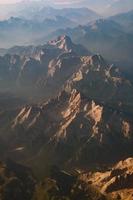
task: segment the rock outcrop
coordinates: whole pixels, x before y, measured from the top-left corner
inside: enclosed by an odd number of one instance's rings
[[[42,162],[46,155],[51,155],[48,159],[48,163],[55,164],[59,164],[69,166],[78,166],[82,167],[92,165],[109,164],[129,155],[132,155],[133,150],[132,147],[132,139],[133,137],[132,132],[133,128],[132,124],[133,122],[131,113],[126,112],[107,105],[107,104],[98,102],[90,99],[74,88],[70,93],[63,91],[55,98],[39,105],[26,106],[21,109],[14,110],[11,111],[13,116],[7,124],[1,124],[1,128],[6,134],[1,136],[2,138],[8,146],[8,154],[12,157],[10,158],[20,159],[20,153],[24,160],[33,157],[30,164]],[[5,118],[4,112],[1,117]],[[6,115],[7,117],[9,115],[7,110]]]
[[[0,90],[7,90],[13,92],[15,91],[18,94],[23,94],[23,96],[29,96],[34,93],[36,96],[51,97],[53,93],[57,93],[60,89],[59,86],[52,89],[52,83],[49,82],[52,80],[49,80],[52,74],[57,72],[61,68],[60,74],[62,77],[65,76],[65,80],[59,82],[61,88],[64,83],[74,71],[76,67],[80,62],[80,55],[86,55],[91,54],[81,45],[77,45],[73,43],[69,37],[64,35],[57,38],[56,40],[50,41],[44,45],[36,46],[29,46],[25,47],[19,46],[14,47],[9,50],[7,55],[0,56],[0,70],[1,74],[0,77],[1,85]],[[53,84],[57,81],[57,78],[60,80],[61,77],[57,77],[55,75],[55,80]],[[49,95],[49,89],[53,90]],[[45,89],[45,95],[42,93]],[[50,86],[48,86],[51,85],[51,89]],[[65,75],[66,72],[66,77]]]
[[[123,200],[127,199],[132,200],[133,194],[133,158],[128,158],[128,159],[120,161],[120,162],[110,169],[106,170],[103,172],[86,173],[86,172],[81,173],[80,178],[81,176],[81,180],[83,180],[87,183],[91,184],[92,186],[96,188],[104,194],[109,194],[112,198],[113,199],[119,199]]]

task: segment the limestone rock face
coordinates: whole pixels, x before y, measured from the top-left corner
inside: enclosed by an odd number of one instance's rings
[[[55,162],[57,157],[63,163],[86,166],[89,163],[97,163],[115,161],[132,153],[132,132],[133,128],[132,123],[132,116],[133,88],[132,83],[122,77],[120,70],[118,68],[108,64],[101,55],[79,55],[77,50],[81,49],[77,45],[73,44],[70,38],[66,36],[60,36],[57,40],[51,41],[44,46],[42,50],[37,52],[38,59],[34,57],[30,58],[24,57],[19,62],[23,63],[16,82],[22,85],[35,85],[37,89],[43,90],[46,98],[39,103],[26,105],[21,108],[12,109],[1,114],[1,118],[7,123],[1,123],[1,132],[7,132],[1,138],[9,147],[9,151],[18,158],[20,152],[26,157],[34,154],[38,154],[39,150],[43,154],[46,147],[52,149],[51,155],[55,156]],[[20,56],[8,56],[7,60],[15,65]],[[37,93],[33,86],[32,96]],[[11,116],[8,120],[6,116]],[[39,160],[41,154],[39,152]]]
[[[55,40],[50,41],[48,44],[55,47],[60,49],[65,52],[74,52],[78,55],[80,56],[84,55],[88,55],[89,54],[88,50],[81,45],[75,45],[71,40],[71,38],[66,35],[62,35],[64,36],[60,36]]]
[[[57,94],[64,83],[72,74],[77,67],[79,66],[80,62],[80,55],[90,55],[89,51],[81,45],[74,44],[68,36],[64,35],[59,37],[55,40],[49,42],[43,45],[37,46],[29,46],[25,47],[19,46],[14,47],[9,50],[9,54],[0,57],[0,70],[1,74],[0,77],[1,85],[0,89],[3,89],[11,91],[17,91],[17,93],[22,94],[27,96],[29,93],[29,96],[35,92],[35,96],[50,97],[54,94]],[[53,81],[51,81],[51,77],[55,77]],[[45,89],[45,95],[42,93]],[[64,77],[64,80],[60,79]],[[57,81],[57,86],[55,85]],[[51,90],[51,93],[48,92]]]
[[[77,169],[81,170],[86,169],[94,170],[101,169],[105,170],[94,173],[85,173],[83,177],[88,184],[92,183],[95,186],[103,193],[107,194],[116,195],[118,190],[128,189],[132,189],[132,159],[129,159],[113,167],[114,163],[133,155],[133,86],[131,82],[123,77],[119,68],[108,64],[100,54],[92,55],[82,47],[73,43],[69,37],[65,36],[60,36],[55,40],[49,42],[43,46],[39,47],[29,55],[6,55],[0,58],[0,69],[4,78],[9,79],[12,77],[12,87],[19,90],[21,88],[25,93],[25,88],[30,98],[26,101],[20,101],[19,98],[10,98],[10,103],[8,103],[6,98],[0,97],[0,154],[4,160],[7,156],[16,161],[25,162],[32,167],[39,177],[47,174],[50,166],[58,165],[66,169]],[[34,94],[38,99],[34,101]],[[120,193],[121,197],[125,193]],[[3,79],[0,83],[4,84]],[[111,166],[109,169],[105,166]]]
[[[132,104],[132,99],[133,97],[131,93],[132,89],[132,85],[130,81],[126,80],[122,77],[119,69],[113,66],[109,66],[103,58],[99,55],[96,55],[92,56],[83,56],[81,59],[82,63],[75,73],[73,73],[72,77],[68,80],[65,86],[66,90],[70,91],[73,87],[79,91],[85,96],[97,101],[105,103],[109,103],[109,102],[113,105],[122,107],[127,105]],[[127,97],[126,93],[130,94]]]
[[[74,89],[69,92],[62,90],[57,97],[36,105],[28,105],[23,107],[22,109],[12,110],[12,117],[5,127],[5,124],[1,124],[1,130],[5,131],[7,135],[3,135],[1,139],[8,145],[11,157],[15,154],[16,158],[19,158],[20,152],[25,157],[30,156],[34,153],[37,157],[39,161],[45,152],[45,148],[52,151],[50,160],[54,157],[54,164],[59,160],[62,164],[67,163],[67,165],[89,166],[89,163],[93,164],[102,163],[110,163],[120,159],[132,153],[132,140],[133,136],[132,134],[133,124],[132,116],[119,109],[117,111],[114,106],[109,107],[104,103],[95,101],[90,99],[77,90]],[[5,118],[5,114],[1,114],[1,117]],[[6,112],[6,116],[8,116],[9,112]],[[11,133],[8,131],[11,130]]]
[[[104,194],[110,194],[110,195],[113,199],[117,199],[118,197],[123,200],[126,199],[132,199],[133,191],[133,158],[128,158],[125,160],[123,160],[119,162],[113,167],[107,171],[101,172],[90,173],[85,173],[81,174],[81,179],[85,181],[86,182],[90,183],[100,191]]]

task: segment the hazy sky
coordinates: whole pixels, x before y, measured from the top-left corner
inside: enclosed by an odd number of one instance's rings
[[[81,2],[84,0],[49,0],[51,2],[58,4],[63,4],[76,3]],[[18,2],[23,1],[21,0],[0,0],[0,4],[6,4]],[[29,1],[33,1],[31,0],[22,0],[26,2]],[[101,0],[99,0],[94,0],[94,2],[97,2]],[[107,1],[103,0],[103,1],[107,2],[106,1],[108,2],[110,0],[105,0]],[[112,2],[115,1],[119,1],[117,0],[112,0]],[[44,0],[44,2],[47,1],[48,1],[48,0]],[[36,1],[38,0],[33,0]]]
[[[0,4],[12,3],[19,2],[21,0],[0,0]]]
[[[51,2],[53,2],[58,4],[59,3],[59,4],[67,4],[67,3],[77,3],[77,2],[82,2],[82,0],[55,0],[55,1],[51,0]],[[9,3],[15,3],[15,2],[19,2],[23,0],[0,0],[0,4],[9,4]],[[26,0],[24,0],[26,2]],[[36,1],[38,1],[36,0]],[[28,0],[27,0],[28,1]],[[45,0],[44,0],[45,1]]]

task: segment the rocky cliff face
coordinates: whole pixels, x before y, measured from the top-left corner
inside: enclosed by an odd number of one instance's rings
[[[25,159],[32,157],[30,164],[41,171],[41,164],[37,165],[46,159],[46,155],[48,156],[46,165],[50,163],[53,164],[57,164],[64,166],[78,166],[82,168],[86,167],[102,165],[102,163],[106,164],[110,164],[115,161],[127,156],[132,155],[133,150],[132,145],[132,138],[133,122],[131,113],[125,112],[121,110],[117,110],[113,107],[110,107],[105,104],[90,99],[86,97],[80,92],[74,89],[70,93],[63,91],[59,94],[59,96],[43,104],[25,107],[16,111],[12,111],[12,117],[5,128],[5,124],[1,126],[1,131],[3,130],[6,134],[1,136],[2,138],[8,146],[8,154],[13,158],[20,159],[20,155]],[[10,114],[7,111],[6,116]],[[1,117],[5,117],[4,113]]]
[[[56,40],[50,41],[46,44],[41,46],[33,47],[35,46],[19,47],[14,47],[8,50],[8,54],[0,57],[0,67],[1,75],[0,79],[1,83],[1,90],[3,89],[19,93],[25,95],[36,93],[36,95],[43,96],[42,92],[42,91],[47,90],[46,94],[44,96],[49,96],[53,93],[47,95],[49,88],[44,85],[49,85],[49,77],[53,72],[58,70],[55,68],[61,68],[63,71],[68,65],[77,66],[80,62],[80,55],[87,55],[90,53],[82,46],[73,44],[70,38],[66,36],[59,36]],[[71,75],[70,72],[66,76],[65,80]],[[64,77],[65,71],[61,73]],[[63,82],[60,82],[60,88]],[[58,79],[60,78],[62,77],[58,77]]]
[[[70,38],[66,36],[60,36],[55,40],[49,41],[46,45],[34,48],[31,52],[31,47],[25,48],[22,52],[17,55],[6,55],[0,58],[1,62],[1,68],[0,66],[1,74],[1,90],[6,90],[15,92],[24,96],[34,96],[39,98],[41,96],[47,98],[47,99],[55,96],[63,89],[68,91],[74,89],[82,92],[86,96],[87,96],[93,100],[97,100],[106,102],[110,102],[115,104],[119,104],[123,103],[129,106],[132,102],[133,97],[132,92],[132,85],[129,81],[122,78],[121,74],[118,68],[108,65],[104,59],[99,55],[91,55],[85,48],[80,45],[73,44]]]
[[[1,102],[0,113],[0,138],[2,142],[0,154],[3,159],[9,157],[12,159],[29,164],[39,177],[46,176],[51,165],[59,165],[60,167],[72,170],[76,168],[82,169],[92,169],[103,168],[103,166],[111,165],[124,158],[133,156],[133,87],[132,83],[121,75],[119,68],[108,64],[101,55],[92,55],[82,47],[75,45],[67,36],[63,36],[51,41],[33,55],[7,55],[1,58],[1,69],[4,76],[10,80],[10,75],[17,78],[11,78],[15,88],[16,87],[29,90],[33,86],[32,90],[29,94],[32,98],[39,93],[45,98],[38,97],[39,101],[35,104],[20,100],[19,98],[11,98],[11,102],[6,106],[6,99],[0,97]],[[123,174],[123,169],[121,170],[118,165],[111,169],[111,173],[115,175],[111,175],[107,172],[106,188],[99,181],[101,191],[112,194],[117,190],[125,189],[127,182],[131,188],[130,182],[130,176]],[[94,173],[88,180],[95,181],[97,177]],[[116,178],[117,171],[122,176]]]
[[[132,155],[132,123],[133,109],[132,111],[133,93],[133,87],[130,82],[122,77],[120,70],[112,65],[108,65],[102,56],[98,55],[89,55],[79,56],[77,51],[81,50],[66,36],[62,36],[53,41],[49,41],[47,48],[42,49],[39,61],[34,58],[26,59],[19,74],[18,83],[30,86],[35,84],[37,88],[43,89],[45,98],[54,96],[47,101],[41,102],[35,105],[29,105],[25,106],[21,109],[10,109],[5,112],[1,113],[1,117],[6,121],[6,126],[2,122],[1,127],[1,135],[6,144],[10,141],[8,151],[18,157],[20,151],[25,157],[36,154],[40,151],[44,153],[46,146],[52,149],[51,155],[55,156],[55,163],[58,158],[61,163],[72,163],[84,166],[89,164],[87,163],[98,163],[115,161],[127,155]],[[41,62],[47,67],[47,73],[44,72]],[[2,134],[3,130],[6,134]],[[6,116],[9,116],[8,121]]]
[[[92,185],[102,192],[104,194],[111,194],[109,195],[113,198],[111,199],[123,199],[121,200],[128,199],[132,199],[133,191],[133,169],[132,164],[133,166],[133,159],[131,158],[127,158],[129,159],[123,160],[121,161],[111,168],[104,172],[87,173],[85,172],[81,173],[80,178],[87,183]]]
[[[119,14],[118,16],[118,20],[115,16],[111,18],[105,19],[99,19],[95,21],[90,22],[84,26],[80,26],[73,28],[69,28],[57,30],[49,36],[49,38],[57,36],[61,34],[66,34],[71,37],[74,42],[79,43],[83,45],[91,51],[94,52],[99,53],[109,60],[118,63],[120,67],[126,65],[132,66],[133,61],[132,57],[132,53],[131,53],[133,48],[132,45],[132,26],[131,24],[133,20],[132,19],[132,14],[129,13],[130,17],[129,18],[128,13],[121,16],[119,21]],[[126,66],[125,71],[126,73],[127,68]],[[124,27],[120,25],[124,24]]]
[[[132,89],[132,85],[129,81],[124,79],[121,75],[119,70],[120,69],[113,66],[109,66],[105,61],[100,55],[95,55],[93,56],[82,57],[81,59],[82,63],[79,69],[72,75],[71,79],[67,82],[66,87],[68,90],[72,88],[75,88],[87,97],[92,98],[90,99],[96,100],[102,102],[111,102],[111,104],[118,102],[117,103],[117,104],[122,103],[129,104],[133,101],[132,100],[133,97],[131,93]],[[129,94],[127,98],[127,93]]]
[[[36,200],[56,198],[58,200],[66,198],[71,200],[72,199],[79,198],[79,195],[81,199],[100,200],[98,199],[103,200],[101,199],[107,200],[106,196],[102,194],[97,190],[91,186],[87,184],[77,176],[68,172],[61,170],[55,166],[51,167],[51,172],[49,178],[45,178],[44,180],[40,182],[36,180],[32,173],[30,169],[24,166],[17,163],[13,162],[9,160],[5,163],[0,162],[0,196],[1,200],[11,200],[9,199],[15,200],[19,199],[21,200],[25,199],[26,200]]]

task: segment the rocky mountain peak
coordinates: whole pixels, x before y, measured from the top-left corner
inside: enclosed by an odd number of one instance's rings
[[[72,41],[71,41],[70,37],[66,36],[68,35],[62,35],[64,36],[60,36],[55,40],[53,40],[48,43],[51,45],[59,47],[58,48],[68,52],[71,51],[72,51],[73,45]]]
[[[108,66],[107,65],[107,64],[104,58],[99,54],[97,54],[90,56],[91,55],[87,56],[83,56],[81,59],[83,63],[88,65],[95,66],[95,68],[102,67]]]
[[[83,55],[90,55],[90,52],[83,46],[78,44],[74,44],[69,36],[65,35],[60,35],[62,36],[57,37],[57,39],[50,41],[47,43],[52,47],[54,47],[59,49],[63,51],[64,52],[73,52],[80,56]]]

